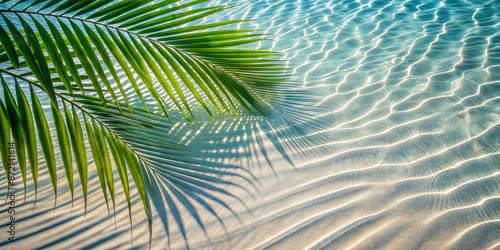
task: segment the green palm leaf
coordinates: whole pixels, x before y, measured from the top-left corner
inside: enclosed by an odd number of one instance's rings
[[[85,131],[109,213],[108,193],[115,208],[115,194],[112,161],[118,172],[126,196],[130,214],[130,190],[127,176],[129,172],[141,197],[151,233],[151,220],[148,190],[151,174],[167,181],[173,195],[191,212],[193,204],[185,197],[190,197],[217,216],[200,196],[230,208],[227,204],[210,194],[209,190],[230,196],[229,192],[217,187],[214,183],[240,186],[235,183],[225,182],[198,165],[175,154],[184,148],[163,138],[161,126],[167,126],[174,113],[180,113],[188,121],[198,123],[193,107],[199,104],[213,120],[216,113],[240,114],[240,107],[253,114],[256,110],[267,117],[277,115],[269,105],[280,99],[280,93],[290,81],[282,72],[286,69],[283,62],[272,58],[277,53],[242,49],[237,47],[261,40],[262,33],[246,30],[234,30],[227,27],[245,20],[235,20],[204,24],[196,24],[203,18],[225,10],[233,6],[195,7],[209,0],[182,1],[178,0],[166,0],[155,2],[151,0],[36,0],[30,3],[23,0],[10,0],[2,4],[8,8],[0,9],[4,25],[0,25],[0,74],[28,83],[30,87],[31,108],[22,89],[16,83],[17,103],[6,82],[2,80],[5,97],[0,104],[0,132],[2,161],[6,163],[7,155],[6,142],[10,142],[10,130],[15,141],[24,182],[26,173],[26,150],[36,188],[37,178],[36,130],[42,148],[57,200],[57,181],[54,148],[46,117],[34,88],[40,89],[50,100],[56,129],[56,135],[69,187],[73,198],[73,154],[82,187],[86,210],[87,204],[87,160],[84,138]],[[197,213],[192,211],[191,215],[203,229]],[[144,129],[158,137],[143,137]],[[229,173],[212,170],[222,175]]]

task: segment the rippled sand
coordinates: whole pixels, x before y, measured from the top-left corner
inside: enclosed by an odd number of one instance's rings
[[[230,205],[231,210],[210,202],[218,218],[198,204],[196,208],[204,226],[203,230],[184,207],[179,206],[181,218],[174,217],[170,210],[154,213],[153,248],[234,249],[486,249],[500,248],[500,7],[499,1],[431,0],[354,1],[304,0],[259,0],[249,2],[216,17],[220,19],[245,18],[259,20],[242,26],[264,30],[273,38],[259,46],[282,52],[293,68],[294,79],[302,84],[303,90],[313,93],[316,108],[326,111],[314,118],[329,127],[319,132],[333,139],[313,145],[321,153],[308,159],[290,154],[288,158],[268,127],[259,122],[260,118],[220,119],[215,123],[207,121],[198,132],[184,122],[174,124],[175,133],[202,160],[215,166],[240,166],[246,169],[233,171],[249,178],[250,183],[239,178],[223,177],[242,186],[221,186],[235,197],[212,193]],[[139,197],[133,192],[133,241],[131,245],[127,209],[124,201],[117,208],[116,229],[114,219],[109,222],[96,175],[89,183],[89,213],[83,218],[83,198],[78,196],[72,209],[68,190],[61,190],[57,209],[53,213],[53,196],[47,171],[40,172],[41,188],[36,209],[32,212],[33,192],[28,193],[26,206],[19,209],[19,249],[41,247],[55,248],[147,248],[147,234]],[[3,235],[0,239],[0,247],[10,248]],[[221,0],[210,4],[220,4],[241,2]],[[59,172],[60,183],[64,183],[64,169]],[[185,238],[179,227],[179,218],[185,230]]]

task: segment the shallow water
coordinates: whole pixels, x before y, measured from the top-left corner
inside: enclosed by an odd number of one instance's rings
[[[231,17],[259,18],[254,27],[273,35],[272,49],[285,53],[284,58],[295,67],[293,72],[304,88],[313,92],[317,100],[315,106],[327,111],[316,119],[331,125],[322,132],[332,135],[332,141],[314,145],[328,152],[310,161],[297,163],[296,169],[279,168],[276,179],[270,178],[263,188],[268,191],[261,216],[254,225],[244,230],[240,238],[229,246],[286,249],[319,248],[346,249],[350,248],[427,249],[432,247],[456,249],[488,249],[500,246],[499,146],[500,122],[499,116],[500,72],[500,1],[278,1],[256,1],[231,12]]]
[[[244,205],[231,197],[221,197],[233,208],[234,214],[221,206],[213,205],[223,224],[202,207],[198,212],[205,227],[205,233],[183,207],[179,208],[186,233],[184,240],[171,213],[167,213],[168,228],[161,223],[163,217],[156,214],[154,219],[153,248],[175,248],[243,249],[252,248],[291,249],[318,248],[341,249],[491,249],[500,247],[500,106],[500,1],[398,1],[258,0],[245,3],[213,18],[217,20],[243,18],[259,20],[241,26],[264,30],[274,40],[262,42],[259,46],[281,52],[293,68],[294,79],[302,84],[302,88],[313,94],[316,108],[325,112],[314,119],[329,125],[321,133],[330,135],[331,140],[313,145],[323,153],[310,159],[294,156],[287,160],[266,127],[251,118],[219,120],[215,123],[207,122],[198,134],[181,121],[173,126],[188,134],[182,140],[207,162],[244,167],[254,176],[253,184],[243,184],[250,192],[231,186],[225,188],[243,201]],[[108,221],[96,177],[89,182],[91,198],[87,219],[83,219],[82,197],[76,199],[72,214],[68,191],[61,191],[61,206],[52,214],[53,196],[46,171],[40,171],[41,181],[46,184],[39,194],[37,209],[24,209],[19,231],[24,233],[20,247],[32,247],[33,241],[45,247],[147,247],[146,229],[138,195],[134,195],[134,240],[131,246],[126,203],[117,208],[117,229]],[[220,0],[209,5],[242,2]],[[260,133],[265,136],[261,141],[256,137]],[[64,181],[64,169],[59,176]]]

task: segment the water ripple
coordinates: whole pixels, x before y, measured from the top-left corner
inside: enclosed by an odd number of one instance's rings
[[[185,132],[181,141],[193,147],[207,162],[242,166],[251,172],[258,188],[251,194],[225,187],[234,195],[245,201],[244,205],[235,204],[231,210],[212,204],[222,223],[201,208],[200,214],[206,229],[206,234],[191,217],[182,217],[188,237],[187,243],[181,240],[182,235],[174,224],[169,229],[158,225],[153,230],[153,248],[163,249],[167,245],[175,249],[189,247],[199,249],[423,249],[497,249],[500,245],[500,34],[500,5],[497,1],[455,0],[255,0],[244,1],[241,5],[213,18],[219,21],[240,18],[259,20],[236,27],[264,30],[272,39],[259,43],[258,47],[283,52],[283,57],[293,68],[292,75],[314,98],[314,107],[325,111],[312,119],[330,125],[321,131],[311,132],[308,136],[330,135],[333,140],[319,142],[311,146],[323,152],[309,160],[299,157],[284,158],[271,129],[247,117],[202,124],[201,132],[194,130],[184,123],[173,124],[170,136]],[[147,240],[137,236],[146,230],[134,225],[133,246],[114,239],[103,243],[89,243],[73,235],[79,233],[89,238],[93,229],[109,227],[104,209],[93,206],[89,214],[93,219],[83,225],[69,226],[80,214],[81,205],[75,205],[76,216],[59,212],[39,218],[26,218],[47,223],[46,227],[65,224],[50,241],[48,231],[38,233],[44,226],[22,229],[29,238],[40,240],[48,247],[63,248],[70,245],[76,247],[126,248],[146,245]],[[96,236],[98,240],[129,237],[125,206],[117,208],[118,225],[115,231]],[[50,211],[50,188],[39,190],[39,202],[43,211]],[[140,221],[139,197],[135,194],[134,221]],[[242,3],[238,0],[215,0],[207,5]],[[48,183],[47,173],[40,171],[40,182]],[[60,200],[68,201],[69,192],[62,192]],[[231,205],[235,200],[220,198]],[[175,219],[166,211],[169,222]],[[171,239],[163,237],[167,229]],[[307,128],[308,122],[296,126]],[[60,210],[70,208],[67,202]],[[89,182],[97,183],[95,176]],[[189,214],[181,208],[180,214]]]

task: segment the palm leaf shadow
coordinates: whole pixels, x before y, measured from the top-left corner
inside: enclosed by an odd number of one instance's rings
[[[152,166],[154,170],[146,170],[146,189],[162,223],[169,240],[172,231],[167,214],[170,214],[183,239],[187,248],[189,248],[189,240],[181,210],[181,206],[203,231],[208,242],[210,239],[203,222],[204,216],[196,207],[203,209],[214,218],[224,229],[228,235],[224,220],[217,212],[215,206],[226,209],[238,220],[242,223],[237,212],[232,209],[232,202],[225,201],[221,196],[226,197],[246,207],[244,200],[231,192],[229,187],[241,190],[252,198],[257,189],[256,179],[251,170],[241,167],[237,164],[223,163],[229,159],[248,159],[259,153],[264,156],[266,162],[272,166],[256,124],[261,124],[264,119],[245,117],[231,120],[225,119],[215,123],[211,122],[201,123],[200,129],[189,126],[182,126],[182,122],[171,124],[162,119],[153,120],[154,126],[131,126],[125,131],[116,130],[122,137],[132,141],[127,136],[140,137],[144,139],[131,144],[138,152],[144,152],[145,157]],[[127,122],[120,116],[111,116],[108,111],[105,118],[112,124],[119,124],[120,128]],[[165,139],[163,144],[147,144],[147,137],[163,135]],[[277,138],[273,142],[285,159],[291,160]],[[168,141],[185,141],[187,149],[173,146]],[[222,145],[218,145],[200,135],[206,135],[213,140],[232,141]],[[233,152],[239,148],[245,149],[236,154]],[[221,146],[226,147],[221,154]],[[248,138],[243,140],[236,140],[236,138]],[[237,124],[246,124],[239,128]],[[254,164],[242,164],[249,166]],[[259,162],[263,159],[257,158]]]
[[[90,125],[85,125],[105,198],[108,185],[114,207],[113,175],[109,165],[109,149],[115,155],[126,154],[125,161],[117,162],[121,178],[126,164],[140,193],[149,225],[151,221],[147,197],[156,193],[143,188],[139,170],[149,177],[145,184],[162,191],[167,206],[162,211],[170,209],[187,245],[187,235],[180,210],[184,209],[209,238],[202,219],[195,206],[200,206],[214,216],[225,227],[212,203],[225,208],[235,215],[230,204],[217,196],[229,197],[244,206],[243,199],[229,190],[236,188],[251,196],[257,186],[251,170],[225,162],[237,158],[248,159],[253,154],[262,154],[268,166],[272,165],[257,124],[266,124],[264,117],[243,121],[249,128],[233,131],[223,128],[230,142],[224,150],[215,154],[208,150],[211,146],[210,142],[201,140],[190,125],[175,129],[164,119],[186,120],[192,124],[199,124],[193,113],[215,114],[227,112],[231,117],[231,106],[239,114],[238,108],[250,113],[258,112],[272,118],[278,118],[276,133],[265,133],[285,160],[293,163],[280,139],[297,118],[297,114],[283,112],[284,116],[290,116],[292,123],[283,119],[279,109],[271,107],[280,99],[280,94],[289,88],[284,61],[269,59],[279,55],[270,51],[236,49],[232,47],[258,42],[262,34],[251,30],[209,31],[204,30],[243,22],[235,20],[191,27],[182,26],[233,6],[217,6],[190,10],[190,6],[200,4],[207,1],[140,1],[146,4],[134,10],[140,2],[103,0],[86,7],[89,1],[35,1],[13,0],[4,2],[11,7],[0,10],[6,29],[1,26],[3,51],[1,73],[29,83],[33,94],[33,86],[41,90],[50,99],[54,116],[58,118],[56,122],[57,136],[67,174],[69,185],[73,193],[72,156],[79,154],[86,148],[71,148],[62,116],[71,117],[69,112],[63,116],[60,103],[65,110],[70,103],[74,121],[82,119],[75,113],[75,107],[84,119],[90,118]],[[132,112],[136,105],[129,106],[124,88],[134,87],[137,102],[144,105],[146,115],[126,113],[126,107]],[[171,131],[175,131],[170,139],[181,137],[201,143],[186,150],[176,145],[178,140],[162,140]],[[305,145],[303,140],[293,140],[301,137],[300,131],[292,129],[290,144],[294,149]],[[72,131],[73,122],[67,121],[72,146],[83,140],[83,135]],[[49,166],[55,194],[57,171],[54,158]],[[118,64],[125,72],[126,86],[122,85],[115,68]],[[154,112],[148,111],[148,106],[154,106],[164,120],[157,120]],[[52,151],[52,145],[43,145],[44,153]],[[77,162],[79,168],[87,165],[86,159]],[[220,124],[211,126],[199,120],[202,126],[214,128]],[[248,140],[236,141],[246,133]],[[273,126],[268,124],[263,131],[271,131]],[[232,127],[237,119],[223,125]],[[123,187],[128,196],[128,184],[124,182]],[[176,7],[166,6],[177,2],[182,3]],[[44,135],[50,141],[48,128]],[[207,135],[216,137],[216,133],[207,132]],[[79,173],[86,186],[86,177]],[[45,113],[39,104],[39,114]],[[169,233],[166,217],[163,221]],[[153,127],[148,119],[155,120]],[[171,112],[172,108],[183,113]],[[134,15],[138,11],[145,16]],[[37,128],[43,127],[36,121]],[[76,12],[72,17],[66,14]]]

